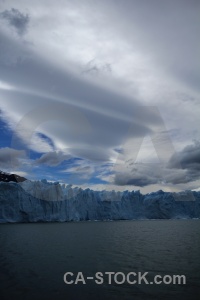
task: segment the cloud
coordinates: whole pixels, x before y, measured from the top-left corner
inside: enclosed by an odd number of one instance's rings
[[[25,151],[21,150],[18,150],[7,147],[3,148],[0,148],[0,169],[2,168],[7,169],[11,169],[9,168],[17,167],[21,165],[20,159],[25,158]]]
[[[171,184],[174,185],[178,184],[187,183],[194,180],[188,177],[187,172],[184,171],[186,170],[171,170],[166,168],[166,166],[157,164],[137,164],[131,171],[123,172],[115,174],[114,178],[114,182],[116,185],[123,186],[129,186],[144,187],[157,184],[163,185],[167,185]]]
[[[198,180],[200,177],[200,142],[196,140],[193,144],[186,146],[183,150],[178,153],[173,155],[170,160],[169,163],[169,168],[175,169],[179,169],[182,168],[186,173],[186,178],[185,182],[189,182],[191,181]]]
[[[81,158],[93,168],[94,164],[102,165],[116,160],[119,153],[113,149],[121,149],[122,153],[128,140],[133,139],[132,152],[138,153],[138,139],[158,133],[167,132],[173,148],[180,152],[181,168],[175,158],[171,158],[171,166],[166,164],[163,168],[157,164],[129,165],[131,152],[125,155],[122,162],[126,162],[125,169],[121,163],[119,168],[114,168],[116,175],[109,176],[110,168],[102,174],[97,172],[91,175],[107,179],[110,184],[131,187],[135,185],[143,187],[172,184],[190,186],[191,180],[199,177],[196,171],[199,165],[197,161],[189,161],[190,154],[183,154],[181,149],[190,144],[192,139],[198,138],[200,132],[198,127],[199,117],[198,95],[199,63],[199,1],[167,1],[163,3],[157,0],[147,1],[133,1],[127,0],[125,4],[120,1],[93,1],[89,3],[78,1],[66,1],[65,5],[49,0],[47,6],[44,1],[35,0],[34,4],[21,1],[10,0],[2,3],[0,38],[1,51],[0,56],[1,80],[0,85],[1,109],[16,138],[13,144],[14,149],[22,139],[26,147],[39,153],[43,153],[37,163],[41,165],[59,165],[63,158],[59,151],[65,153],[66,148],[71,156]],[[173,155],[160,138],[157,143],[160,153],[169,158]],[[31,25],[26,35],[21,39],[15,34],[10,34],[10,25],[21,35],[25,34],[31,15]],[[142,156],[142,162],[151,155],[147,144]],[[20,19],[19,24],[13,20]],[[29,15],[22,14],[27,10]],[[157,108],[157,114],[152,108]],[[74,166],[79,173],[80,169]]]
[[[152,184],[156,184],[158,180],[157,180],[154,178],[148,177],[148,176],[144,174],[143,176],[139,177],[138,175],[134,176],[132,176],[129,174],[118,174],[120,175],[116,175],[115,180],[115,184],[117,185],[124,186],[128,185],[131,186],[144,187]]]
[[[184,149],[177,154],[172,156],[169,162],[169,167],[174,168],[178,168],[180,164],[183,169],[196,170],[200,170],[200,143],[199,141],[195,141],[194,144],[186,146]]]
[[[13,87],[8,84],[4,82],[0,81],[0,89],[11,90]]]
[[[200,3],[194,0],[190,2],[183,0],[161,2],[157,0],[147,1],[135,1],[127,0],[125,6],[120,0],[102,4],[104,10],[106,10],[111,22],[115,24],[115,30],[124,35],[129,39],[131,44],[134,44],[136,49],[140,49],[144,53],[149,53],[156,64],[158,68],[165,70],[167,72],[168,78],[172,77],[174,82],[176,80],[188,85],[191,89],[195,89],[199,91],[199,85],[196,83],[199,82],[199,58],[200,42],[198,37],[199,33],[200,20],[199,19]],[[117,23],[119,18],[124,20]]]
[[[93,59],[92,59],[85,65],[83,69],[82,74],[88,74],[92,76],[98,76],[100,74],[101,76],[112,72],[112,68],[110,63],[102,63],[97,61],[99,60]]]
[[[172,155],[168,162],[164,164],[156,163],[134,163],[130,161],[125,162],[124,165],[120,165],[115,169],[117,170],[121,169],[121,172],[116,172],[114,179],[114,183],[117,185],[124,186],[126,185],[143,187],[154,184],[170,184],[174,185],[191,183],[200,179],[200,144],[197,140],[193,145],[188,145],[181,151]]]
[[[50,152],[43,154],[40,158],[35,160],[34,164],[39,165],[43,164],[49,166],[57,166],[65,160],[68,160],[71,156],[64,153],[60,151],[56,152],[55,150],[54,152]]]
[[[26,144],[27,148],[28,148],[36,152],[40,152],[38,153],[45,152],[43,153],[49,152],[54,150],[54,146],[49,138],[38,132],[37,132],[33,134],[30,141],[26,140],[26,139],[24,140]],[[22,134],[21,136],[22,140],[24,137]],[[16,144],[15,147],[17,146]],[[15,136],[14,134],[13,136]]]
[[[30,128],[31,124],[36,124],[33,129],[45,134],[54,142],[57,151],[67,147],[74,150],[74,156],[77,156],[94,159],[108,160],[114,153],[113,149],[124,143],[125,138],[128,133],[135,137],[142,136],[152,131],[151,126],[158,126],[159,122],[156,113],[151,108],[141,106],[138,100],[100,86],[73,74],[68,70],[63,71],[56,68],[53,64],[47,63],[30,51],[30,59],[21,60],[14,69],[7,65],[2,66],[2,73],[4,78],[19,89],[9,91],[5,90],[1,90],[1,97],[5,99],[2,105],[2,109],[10,115],[10,119],[15,120],[16,125],[23,119],[27,121],[24,124],[24,130],[18,130],[20,136]],[[9,45],[10,49],[20,49],[24,47],[19,42],[11,41],[8,37],[4,37],[5,43]],[[50,90],[51,85],[56,85],[56,89]],[[84,132],[86,122],[89,130]],[[18,129],[13,126],[13,131]],[[132,125],[132,131],[129,130]]]
[[[0,13],[0,17],[3,19],[7,20],[10,26],[14,27],[18,34],[21,35],[25,34],[26,30],[27,32],[27,28],[29,21],[29,16],[30,15],[21,13],[18,9],[13,8],[9,10],[4,10],[4,11]]]
[[[141,164],[136,163],[136,164],[129,163],[125,163],[122,167],[121,165],[121,171],[117,172],[116,173],[114,177],[114,182],[116,185],[125,186],[125,185],[132,186],[142,187],[157,183],[162,181],[162,174],[161,169],[158,163],[154,164],[147,164],[139,163]],[[120,170],[120,165],[119,168]]]
[[[66,169],[61,171],[60,173],[65,173],[68,177],[71,183],[75,184],[76,183],[77,185],[77,182],[83,184],[84,182],[88,182],[89,180],[101,183],[103,182],[107,182],[108,184],[111,182],[110,178],[112,171],[111,171],[113,164],[111,163],[105,164],[101,161],[98,160],[92,161],[88,159],[75,159],[72,164],[71,162]]]
[[[70,182],[74,181],[74,182],[78,180],[79,181],[85,179],[83,180],[87,180],[91,179],[93,172],[94,174],[94,169],[92,165],[83,165],[85,164],[84,160],[83,163],[78,164],[80,165],[76,165],[65,170],[62,172],[70,174]]]

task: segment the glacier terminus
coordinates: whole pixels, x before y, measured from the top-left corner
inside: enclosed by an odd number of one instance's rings
[[[145,219],[185,219],[200,218],[200,192],[188,191],[178,193],[164,192],[161,190],[144,195],[137,191],[125,191],[121,192],[111,191],[95,191],[88,188],[84,190],[80,188],[56,182],[48,182],[45,179],[40,181],[35,181],[25,180],[21,182],[0,182],[0,223],[15,222],[58,222],[75,221],[98,220],[122,220]]]

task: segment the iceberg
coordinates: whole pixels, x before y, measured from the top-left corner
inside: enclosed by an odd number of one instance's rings
[[[0,182],[0,223],[15,222],[62,222],[71,221],[102,220],[122,220],[145,219],[178,219],[182,218],[192,219],[200,219],[200,192],[188,191],[174,194],[174,193],[159,191],[144,195],[137,191],[126,191],[122,192],[110,191],[96,191],[89,189],[84,190],[77,187],[73,188],[72,185],[61,184],[57,182],[52,183],[45,180],[37,181],[32,181],[27,180],[20,182]]]

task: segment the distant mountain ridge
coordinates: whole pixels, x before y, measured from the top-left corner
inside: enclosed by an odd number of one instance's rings
[[[0,181],[3,182],[11,182],[9,181],[16,182],[23,182],[23,181],[27,180],[27,179],[16,174],[12,174],[5,172],[4,172],[0,170]]]

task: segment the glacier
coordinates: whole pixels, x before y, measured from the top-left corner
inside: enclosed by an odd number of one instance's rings
[[[121,192],[111,191],[96,191],[89,189],[82,189],[71,185],[61,184],[58,182],[48,182],[45,179],[40,181],[34,181],[26,180],[22,182],[0,182],[0,223],[15,222],[59,222],[74,221],[97,220],[121,220],[144,219],[163,219],[200,218],[200,192],[190,191],[175,193],[159,191],[143,195],[138,191],[125,191]]]

